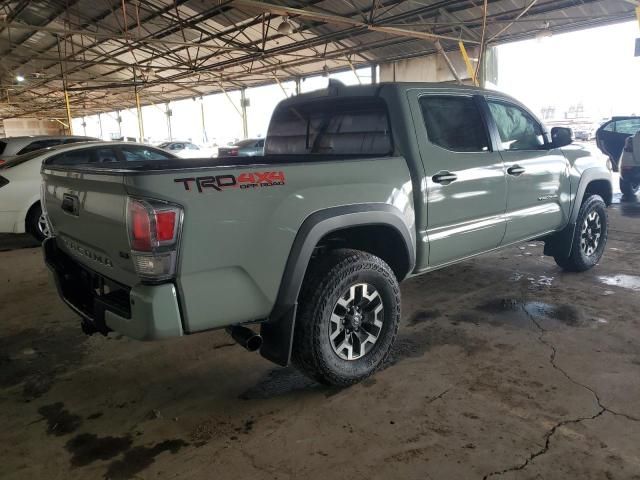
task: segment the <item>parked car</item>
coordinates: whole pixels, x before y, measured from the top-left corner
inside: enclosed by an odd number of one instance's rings
[[[597,146],[604,154],[608,156],[613,165],[614,171],[619,171],[619,162],[626,139],[640,130],[640,117],[636,116],[625,116],[627,117],[617,116],[606,122],[597,130],[596,135]]]
[[[43,200],[56,236],[44,241],[45,259],[54,276],[61,297],[81,316],[85,333],[117,331],[139,340],[173,337],[226,327],[238,343],[283,366],[292,361],[312,378],[328,384],[349,385],[369,376],[384,362],[395,339],[400,319],[401,301],[398,282],[491,251],[534,239],[545,241],[544,252],[566,271],[587,271],[602,258],[608,235],[607,205],[612,201],[611,173],[604,158],[572,143],[570,129],[555,127],[549,135],[534,115],[519,102],[501,93],[468,87],[412,83],[395,83],[348,87],[332,82],[327,90],[289,97],[278,104],[271,119],[263,156],[254,162],[233,158],[129,164],[75,165],[71,168],[46,160],[43,165]],[[251,330],[259,325],[261,336]]]
[[[96,138],[83,136],[20,136],[18,137],[11,137],[0,139],[0,165],[1,165],[21,155],[39,150],[48,147],[64,144],[91,141],[100,141]]]
[[[244,157],[249,156],[263,156],[265,141],[263,138],[257,138],[255,139],[248,139],[240,141],[231,146],[221,147],[218,148],[218,157],[235,156],[240,156]]]
[[[174,141],[170,142],[163,142],[157,146],[181,158],[210,158],[212,155],[210,150],[206,150],[191,142]]]
[[[36,239],[41,240],[51,234],[40,204],[40,188],[42,181],[40,173],[42,161],[47,159],[51,164],[71,166],[76,163],[88,165],[103,165],[107,163],[166,160],[173,159],[177,157],[159,149],[128,143],[100,142],[83,142],[49,147],[21,155],[6,163],[0,167],[0,233],[31,233]]]
[[[575,125],[572,129],[574,134],[574,139],[581,141],[589,141],[594,138],[598,127],[594,125],[588,124]]]
[[[620,189],[623,194],[627,196],[633,196],[637,194],[640,189],[640,131],[631,137],[627,137],[620,160]]]

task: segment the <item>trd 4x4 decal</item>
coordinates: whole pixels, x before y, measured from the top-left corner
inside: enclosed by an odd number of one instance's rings
[[[285,185],[286,182],[284,172],[278,171],[276,172],[258,172],[242,173],[237,176],[229,174],[212,176],[208,176],[181,178],[173,179],[177,183],[182,183],[186,191],[191,191],[194,183],[198,192],[201,193],[208,189],[219,191],[230,188],[238,188],[243,189],[267,187]]]

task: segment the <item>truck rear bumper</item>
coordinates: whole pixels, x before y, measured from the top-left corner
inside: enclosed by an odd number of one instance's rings
[[[82,266],[57,247],[56,238],[48,238],[43,244],[45,262],[50,271],[59,294],[63,301],[97,331],[105,334],[112,330],[138,340],[150,340],[181,336],[183,331],[176,289],[173,284],[151,285],[137,285],[131,288],[117,283]]]

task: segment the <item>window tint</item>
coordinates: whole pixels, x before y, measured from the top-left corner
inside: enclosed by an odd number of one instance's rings
[[[188,149],[195,150],[199,150],[199,147],[197,145],[190,143],[188,144],[186,144]]]
[[[175,157],[165,154],[157,150],[142,146],[122,146],[120,149],[124,156],[127,162],[133,162],[156,161],[168,160]]]
[[[606,131],[611,132],[615,132],[616,130],[616,122],[611,122],[605,126],[603,130]]]
[[[5,143],[7,142],[4,142],[0,141],[0,154],[2,154],[3,153],[5,149],[7,144]]]
[[[264,146],[264,140],[261,140],[257,142],[256,147],[259,148],[263,148]]]
[[[265,155],[290,154],[347,155],[388,155],[392,153],[392,142],[385,102],[381,98],[371,97],[328,99],[281,105],[277,108],[272,117],[265,143]]]
[[[520,108],[513,105],[501,102],[492,101],[488,101],[489,108],[494,119],[500,136],[503,150],[537,150],[545,144],[544,137],[540,124],[530,116],[527,112]]]
[[[95,162],[100,163],[111,163],[118,162],[118,157],[114,149],[110,148],[98,148],[94,150],[94,154]]]
[[[181,150],[185,148],[184,144],[180,143],[173,143],[175,144],[171,144],[169,148],[171,150]]]
[[[95,158],[92,149],[82,149],[80,150],[74,150],[59,154],[48,159],[45,163],[47,165],[63,165],[68,166],[95,163]]]
[[[475,101],[472,97],[452,96],[425,96],[420,99],[420,103],[427,130],[427,134],[430,142],[446,149],[459,152],[478,152],[489,151],[489,142],[484,123]]]
[[[640,119],[627,119],[623,120],[619,120],[615,122],[615,130],[616,132],[625,134],[632,135],[639,131],[640,131]]]
[[[39,150],[48,147],[58,145],[61,143],[61,139],[47,139],[43,140],[35,141],[29,144],[22,149],[17,153],[19,155]]]

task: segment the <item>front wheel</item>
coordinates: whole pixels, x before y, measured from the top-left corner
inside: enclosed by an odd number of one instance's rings
[[[640,189],[640,183],[633,183],[620,178],[619,185],[620,185],[620,189],[623,195],[631,197],[636,195]]]
[[[307,375],[324,384],[342,386],[354,384],[370,376],[381,366],[388,355],[397,333],[400,317],[400,289],[394,274],[388,265],[381,259],[368,253],[354,250],[340,249],[331,252],[312,263],[306,276],[301,294],[299,315],[295,327],[293,351],[293,363]]]
[[[566,271],[579,272],[585,271],[595,266],[603,255],[608,236],[608,218],[605,201],[598,195],[592,195],[585,200],[580,208],[572,241],[571,252],[568,258],[554,257],[557,264]]]

